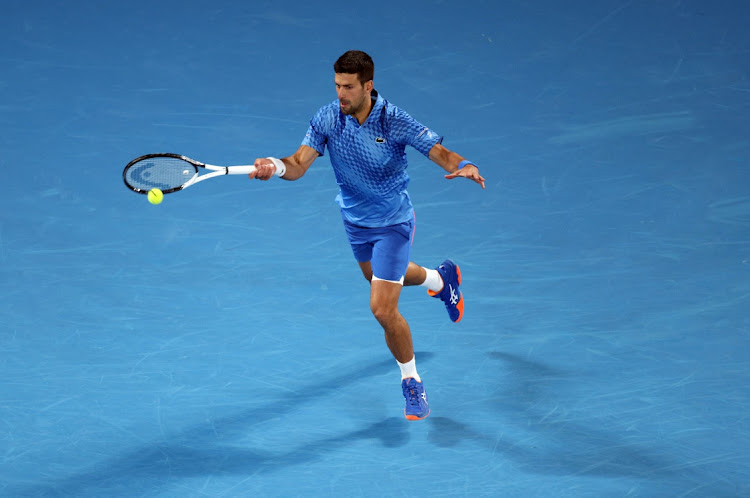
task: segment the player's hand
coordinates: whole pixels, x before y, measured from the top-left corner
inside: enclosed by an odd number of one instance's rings
[[[256,170],[248,175],[250,179],[268,180],[273,177],[276,171],[276,167],[273,162],[269,159],[265,158],[259,158],[254,161],[254,165]]]
[[[453,179],[457,177],[463,177],[471,180],[479,184],[484,190],[485,186],[485,179],[480,175],[477,167],[473,164],[467,164],[467,165],[451,174],[445,175],[445,179]]]

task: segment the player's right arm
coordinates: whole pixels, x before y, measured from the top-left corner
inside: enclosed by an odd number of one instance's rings
[[[315,149],[306,145],[301,145],[293,155],[279,159],[286,165],[286,171],[281,178],[292,181],[301,178],[319,155]],[[256,170],[248,175],[250,179],[267,180],[274,176],[277,170],[276,166],[272,160],[268,158],[257,158],[254,163]]]

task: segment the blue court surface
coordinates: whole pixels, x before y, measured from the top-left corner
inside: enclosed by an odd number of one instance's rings
[[[742,1],[425,0],[410,2],[194,1],[70,2],[4,0],[0,22],[0,167],[3,173],[0,231],[0,496],[322,496],[717,497],[750,495],[750,65],[749,3]],[[248,164],[257,157],[289,155],[296,150],[316,109],[336,98],[331,64],[348,49],[366,50],[376,60],[375,89],[445,138],[443,145],[480,164],[487,190],[465,180],[446,181],[440,168],[410,149],[410,191],[418,216],[412,259],[431,268],[452,257],[462,268],[466,313],[459,325],[449,321],[441,303],[416,286],[404,289],[400,309],[411,325],[420,372],[430,397],[432,415],[422,422],[404,420],[399,370],[368,307],[368,287],[351,254],[334,199],[338,189],[326,155],[299,182],[222,177],[167,196],[159,207],[125,188],[120,175],[129,159],[151,152],[177,152],[212,164]]]

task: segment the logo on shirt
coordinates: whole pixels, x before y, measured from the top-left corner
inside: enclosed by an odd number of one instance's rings
[[[376,137],[375,140],[378,143],[385,143],[386,140],[382,137]]]
[[[426,134],[426,135],[429,140],[433,140],[438,136],[428,128],[424,127],[417,137],[417,138],[421,138],[422,136]]]

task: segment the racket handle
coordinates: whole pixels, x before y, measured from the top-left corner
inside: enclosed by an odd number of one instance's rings
[[[226,168],[226,174],[235,174],[246,175],[252,173],[256,169],[254,165],[248,165],[246,166],[230,166]]]

